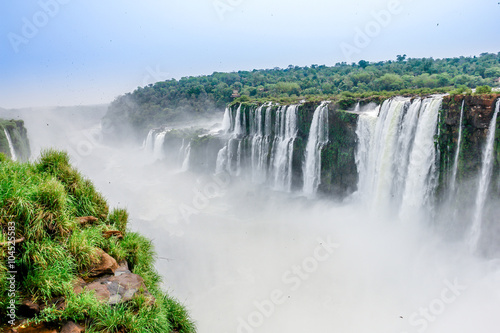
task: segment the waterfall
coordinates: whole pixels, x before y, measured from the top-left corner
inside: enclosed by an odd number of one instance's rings
[[[395,168],[396,168],[395,173],[396,179],[393,188],[393,198],[402,198],[405,183],[407,178],[410,153],[413,147],[416,129],[417,129],[419,113],[422,106],[422,100],[419,98],[413,101],[404,114],[401,127],[400,133],[398,138],[396,155]]]
[[[409,103],[409,99],[403,98],[396,98],[382,102],[378,116],[373,112],[365,113],[361,114],[358,120],[358,140],[363,146],[357,150],[365,151],[365,156],[358,158],[358,169],[359,177],[358,192],[369,201],[367,203],[375,207],[386,207],[392,195],[392,191],[394,187],[399,187],[399,184],[392,184],[395,180],[395,163],[396,149],[398,146],[398,135],[404,107]]]
[[[278,190],[291,191],[292,177],[293,146],[297,133],[297,105],[291,105],[287,107],[281,107],[276,114],[276,126],[275,139],[273,145],[274,149],[272,159],[272,163],[271,167],[273,171],[272,173],[274,178],[274,188]]]
[[[456,181],[458,166],[459,156],[461,144],[462,137],[463,115],[465,99],[462,102],[460,114],[459,129],[457,145],[456,151],[455,152],[454,161],[451,178],[450,177],[450,182],[449,191],[450,195],[454,195],[455,193]]]
[[[153,152],[153,156],[155,160],[159,160],[163,158],[164,158],[163,147],[164,139],[167,132],[166,131],[162,131],[162,132],[156,134],[154,141]]]
[[[358,101],[356,105],[355,104],[354,112],[358,112],[356,113],[360,112],[360,104]]]
[[[265,132],[265,129],[271,125],[266,122],[271,120],[270,116],[271,106],[270,104],[267,105],[263,105],[257,108],[252,114],[251,125],[253,137],[251,142],[251,157],[252,177],[252,181],[256,183],[264,183],[267,177],[267,164],[269,153],[270,137],[270,133]],[[262,122],[263,118],[262,115],[264,106],[266,109],[266,115],[264,118],[264,128]],[[269,112],[269,117],[266,116]]]
[[[406,217],[408,213],[417,211],[430,200],[435,188],[437,179],[436,154],[434,143],[434,136],[436,132],[438,112],[443,98],[438,96],[424,99],[417,98],[412,101],[408,98],[397,97],[383,102],[380,108],[362,112],[359,117],[356,132],[358,139],[358,146],[355,158],[359,176],[357,197],[374,209],[384,209],[392,206],[400,207],[402,216]]]
[[[368,176],[371,167],[370,160],[372,151],[371,148],[373,135],[376,125],[380,108],[377,106],[376,108],[364,112],[359,115],[356,130],[356,134],[358,138],[358,144],[355,157],[359,177],[358,182],[358,189],[356,196],[361,198],[362,201],[366,201],[369,194],[368,190],[370,187],[371,180]]]
[[[500,106],[500,98],[496,103],[495,111],[489,126],[487,140],[482,155],[482,166],[481,170],[478,190],[475,203],[475,208],[474,217],[469,235],[468,243],[470,251],[473,253],[477,250],[477,247],[481,234],[483,211],[487,197],[489,185],[491,180],[491,176],[493,164],[493,157],[495,136],[496,126],[496,122]]]
[[[147,153],[151,153],[152,155],[154,148],[154,135],[155,131],[156,130],[152,129],[148,132],[148,134],[145,141],[144,140],[143,148]]]
[[[311,196],[315,194],[321,181],[321,150],[328,141],[328,102],[323,102],[315,109],[306,147],[305,158],[303,166],[303,178],[304,182],[303,189],[304,194]]]
[[[17,161],[17,157],[15,151],[15,149],[12,142],[11,137],[8,131],[4,128],[4,132],[8,142],[9,146],[10,153],[12,161]]]
[[[227,145],[220,149],[217,156],[216,165],[215,174],[219,174],[225,171],[227,163],[228,155],[228,147]]]
[[[237,109],[236,113],[235,122],[234,135],[239,136],[244,135],[245,128],[244,127],[242,124],[241,117],[242,119],[241,110],[241,104],[240,104]]]
[[[412,217],[431,201],[437,182],[436,149],[434,139],[436,132],[439,110],[441,106],[442,97],[437,98],[428,98],[423,101],[418,121],[412,150],[410,156],[406,184],[403,196],[401,211],[401,216],[406,217]]]
[[[231,127],[231,121],[230,110],[227,106],[225,109],[225,110],[222,123],[222,129],[223,133],[227,133],[230,131]]]
[[[234,130],[228,133],[226,144],[218,151],[215,173],[226,171],[235,176],[248,176],[255,183],[261,184],[267,182],[273,189],[290,192],[292,185],[292,168],[294,144],[298,131],[297,127],[298,105],[279,106],[273,118],[273,103],[267,103],[253,109],[247,109],[243,112],[240,104],[234,114],[229,110],[226,114],[230,117],[235,116],[229,120],[223,120],[224,123],[234,123]]]
[[[189,168],[190,157],[191,151],[191,145],[190,142],[184,150],[184,157],[181,169],[183,171],[187,171]]]

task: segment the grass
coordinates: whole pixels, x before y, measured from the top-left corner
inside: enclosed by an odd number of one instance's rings
[[[128,215],[126,209],[116,208],[110,212],[105,198],[97,191],[92,183],[72,167],[67,153],[47,149],[35,163],[13,162],[0,153],[0,242],[7,242],[9,221],[16,222],[15,235],[16,239],[25,238],[16,246],[16,269],[17,305],[27,298],[46,306],[39,314],[28,320],[34,323],[50,323],[61,324],[70,319],[84,325],[87,332],[167,332],[176,331],[186,333],[195,332],[195,327],[184,306],[160,289],[161,278],[154,268],[155,254],[151,241],[137,233],[127,231]],[[84,292],[76,295],[73,290],[74,282],[80,277],[85,277],[99,258],[97,254],[100,248],[119,261],[127,260],[131,271],[143,277],[146,287],[156,300],[153,304],[143,296],[138,296],[129,302],[112,306],[97,301],[93,293]],[[7,246],[0,244],[0,311],[5,311],[8,305],[7,256]],[[82,216],[95,216],[99,220],[91,225],[81,225],[76,218]],[[120,230],[124,239],[113,237],[104,238],[103,231]],[[64,297],[66,305],[62,310],[51,303],[59,297]]]

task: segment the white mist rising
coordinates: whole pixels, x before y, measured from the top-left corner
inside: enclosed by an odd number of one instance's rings
[[[500,325],[500,320],[495,310],[500,308],[500,261],[482,259],[471,256],[461,243],[445,242],[427,227],[429,221],[413,224],[400,223],[396,214],[387,213],[390,218],[374,218],[364,204],[354,203],[339,205],[327,200],[309,200],[289,194],[267,190],[260,186],[229,178],[224,172],[217,176],[195,174],[166,169],[162,163],[152,163],[144,151],[138,148],[113,149],[101,144],[97,135],[90,136],[96,140],[85,154],[79,154],[77,147],[92,143],[89,134],[97,128],[89,119],[88,128],[75,128],[73,117],[57,115],[48,127],[44,118],[32,118],[26,123],[33,147],[55,146],[69,150],[76,164],[109,199],[111,206],[127,207],[131,216],[131,227],[152,238],[158,253],[157,267],[171,293],[186,303],[201,333],[224,332],[247,333],[358,332],[383,333],[422,332],[495,332]]]

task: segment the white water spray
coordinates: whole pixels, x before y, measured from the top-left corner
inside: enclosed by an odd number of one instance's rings
[[[321,151],[323,147],[328,141],[328,102],[322,102],[316,109],[313,116],[306,148],[305,159],[303,167],[303,178],[304,182],[303,189],[304,194],[308,196],[314,196],[321,181]]]
[[[474,218],[470,232],[468,242],[469,248],[472,253],[476,252],[479,240],[481,236],[482,221],[483,217],[483,212],[490,182],[493,164],[494,140],[495,140],[496,122],[500,106],[500,98],[496,104],[496,108],[488,129],[488,134],[486,144],[483,150],[482,167],[480,177],[478,190],[476,198]]]
[[[162,132],[156,134],[154,141],[153,152],[153,156],[155,160],[159,160],[164,158],[163,148],[164,138],[165,140],[166,131],[162,131]]]
[[[450,195],[454,195],[455,193],[456,181],[458,166],[460,150],[462,138],[463,115],[465,99],[462,102],[460,114],[459,129],[457,144],[457,147],[455,152],[453,168],[452,167],[452,172],[450,180],[450,187],[449,191]]]

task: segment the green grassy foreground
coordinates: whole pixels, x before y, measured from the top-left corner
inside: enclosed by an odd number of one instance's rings
[[[0,320],[7,325],[9,303],[12,298],[10,286],[9,248],[8,240],[13,236],[21,242],[16,244],[15,265],[16,294],[14,298],[17,308],[25,298],[46,306],[41,312],[28,320],[28,324],[50,323],[56,326],[70,320],[85,326],[86,332],[195,332],[195,327],[183,305],[163,292],[159,286],[161,279],[154,267],[154,250],[150,241],[137,233],[127,230],[128,215],[125,209],[115,209],[110,212],[105,198],[94,188],[93,184],[70,165],[68,153],[48,150],[34,163],[24,163],[12,162],[0,154],[0,254]],[[74,284],[78,277],[86,278],[90,269],[99,259],[100,248],[118,261],[127,260],[131,272],[141,276],[148,290],[154,297],[154,302],[141,295],[128,302],[112,305],[98,301],[93,292],[74,293]],[[96,216],[98,221],[90,225],[83,225],[76,219],[83,216]],[[124,238],[111,237],[107,238],[102,234],[109,230],[119,230]],[[54,299],[64,297],[65,306],[61,308],[52,303]]]

